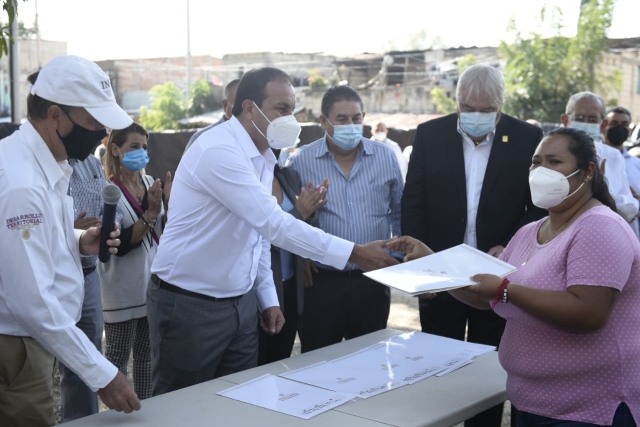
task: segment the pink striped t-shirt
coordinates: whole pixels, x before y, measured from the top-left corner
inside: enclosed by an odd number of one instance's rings
[[[615,412],[620,402],[626,402],[637,422],[640,417],[640,244],[628,224],[618,215],[605,206],[592,208],[583,214],[561,234],[544,246],[537,243],[537,233],[545,219],[523,227],[512,239],[500,258],[519,269],[508,277],[511,282],[539,289],[562,291],[573,285],[603,286],[621,290],[608,321],[601,329],[591,333],[573,333],[544,323],[511,304],[498,304],[495,308],[496,313],[508,321],[499,348],[500,362],[508,374],[507,389],[509,398],[517,409],[547,417],[598,424],[611,424]]]

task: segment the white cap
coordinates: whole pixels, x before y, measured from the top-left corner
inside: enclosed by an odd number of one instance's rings
[[[106,127],[112,129],[123,129],[134,123],[128,115],[116,102],[109,77],[96,63],[80,57],[71,55],[57,56],[46,64],[40,71],[35,82],[31,88],[31,93],[51,102],[67,106],[84,108],[93,118]]]

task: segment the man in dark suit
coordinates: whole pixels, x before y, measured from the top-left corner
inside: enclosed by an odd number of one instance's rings
[[[459,80],[456,93],[458,108],[457,113],[423,123],[417,129],[401,205],[401,222],[402,234],[417,238],[437,252],[464,243],[497,257],[518,229],[528,223],[543,217],[546,213],[532,204],[528,181],[529,169],[534,152],[542,137],[541,129],[501,113],[505,92],[505,83],[502,74],[495,68],[484,65],[476,65],[466,70]],[[498,346],[506,322],[492,312],[471,308],[444,292],[420,300],[420,317],[423,332],[464,340],[468,325],[468,341]],[[501,426],[502,404],[466,421],[465,426]]]

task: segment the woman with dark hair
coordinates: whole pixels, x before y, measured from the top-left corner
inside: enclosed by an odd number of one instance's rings
[[[640,245],[628,223],[615,212],[615,206],[600,170],[593,140],[584,132],[568,128],[551,131],[543,140],[534,155],[529,180],[534,204],[549,211],[548,217],[524,227],[514,236],[500,258],[518,268],[505,279],[491,275],[481,274],[471,277],[478,284],[449,292],[458,300],[480,309],[492,309],[507,320],[499,349],[500,362],[508,374],[507,394],[517,412],[518,426],[591,426],[595,425],[636,426],[634,419],[640,416],[640,268]],[[389,244],[391,249],[405,251],[407,260],[429,255],[432,251],[416,239],[403,237]]]
[[[101,281],[106,340],[105,357],[126,375],[129,356],[133,350],[133,368],[134,390],[141,400],[152,396],[150,349],[146,302],[146,292],[151,276],[150,268],[156,253],[162,231],[167,218],[166,214],[171,188],[171,174],[167,173],[164,189],[160,180],[155,180],[143,172],[149,160],[146,152],[148,133],[139,124],[134,123],[124,130],[114,130],[110,133],[103,162],[106,178],[118,186],[123,192],[118,204],[124,214],[121,226],[121,246],[117,256],[111,258],[110,263],[99,263],[98,269]]]

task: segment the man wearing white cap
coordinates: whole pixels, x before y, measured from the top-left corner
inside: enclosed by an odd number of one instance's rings
[[[121,129],[133,122],[116,103],[108,76],[93,62],[74,56],[61,56],[50,61],[40,72],[27,99],[29,121],[25,122],[18,131],[0,142],[0,284],[0,408],[0,426],[49,426],[53,424],[52,376],[54,357],[79,375],[92,390],[97,391],[106,405],[119,411],[131,412],[140,408],[140,403],[126,377],[102,356],[83,332],[76,327],[83,301],[83,275],[80,256],[98,255],[100,228],[73,230],[74,215],[72,198],[67,195],[72,171],[67,159],[85,159],[106,134],[105,127]],[[112,254],[117,252],[119,231],[115,229],[108,243]]]

